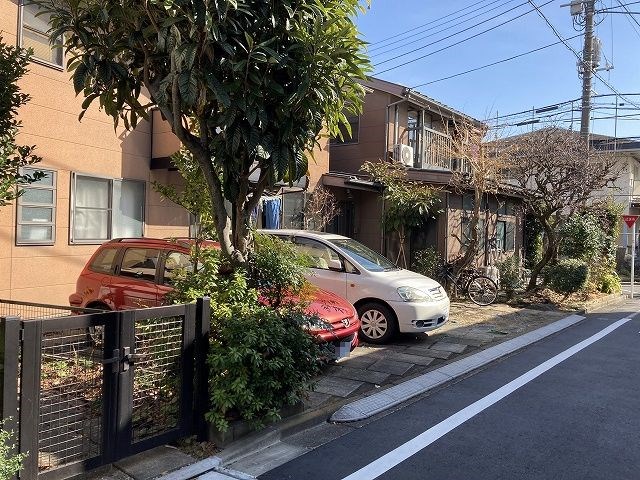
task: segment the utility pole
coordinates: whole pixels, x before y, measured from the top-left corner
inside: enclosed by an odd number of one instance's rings
[[[594,20],[595,0],[584,0],[584,7],[585,30],[584,39],[584,45],[582,57],[582,67],[583,81],[582,96],[581,119],[580,133],[583,138],[588,141],[590,130],[591,99],[592,81],[593,72],[594,40],[593,34]]]

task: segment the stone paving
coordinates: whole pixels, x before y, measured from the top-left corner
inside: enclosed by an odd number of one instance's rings
[[[384,385],[395,384],[422,374],[457,358],[530,331],[569,315],[569,312],[545,311],[517,308],[501,304],[482,307],[467,303],[452,303],[449,323],[428,334],[409,334],[399,335],[392,344],[382,346],[363,344],[348,357],[327,368],[317,380],[314,389],[305,401],[306,410],[310,411],[334,403],[339,404],[349,399],[374,392]]]

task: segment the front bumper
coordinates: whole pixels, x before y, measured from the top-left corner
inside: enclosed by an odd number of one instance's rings
[[[311,333],[323,341],[327,342],[342,341],[346,339],[351,339],[354,349],[358,344],[358,338],[357,334],[360,328],[360,322],[357,317],[351,319],[350,325],[347,327],[339,328],[335,328],[331,330],[312,330]]]
[[[449,311],[450,303],[448,298],[435,302],[426,302],[422,303],[412,302],[401,302],[395,301],[389,303],[395,312],[397,317],[400,332],[407,333],[424,332],[436,329],[445,324],[449,318]]]

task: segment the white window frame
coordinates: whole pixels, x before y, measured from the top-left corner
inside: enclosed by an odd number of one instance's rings
[[[64,71],[65,55],[62,36],[59,41],[59,47],[54,48],[60,48],[61,52],[61,63],[59,64],[32,55],[30,60],[35,63],[41,64],[61,71]],[[25,28],[23,11],[27,0],[19,0],[18,27],[18,45],[24,48],[23,31]],[[42,35],[49,38],[46,32],[43,32],[30,26],[26,26],[26,29],[38,35]]]
[[[143,235],[146,228],[146,180],[123,178],[114,178],[78,172],[72,172],[70,202],[69,235],[69,244],[81,244],[98,245],[114,238],[113,235],[113,197],[114,189],[113,185],[115,181],[137,182],[143,184],[143,195],[144,199],[142,207],[142,229]],[[92,179],[105,180],[109,182],[108,196],[108,205],[106,209],[101,209],[95,208],[95,210],[107,210],[107,238],[103,239],[74,239],[76,206],[76,186],[78,177],[83,177]]]
[[[56,213],[57,191],[57,172],[53,170],[29,168],[23,168],[21,173],[26,174],[41,172],[51,175],[52,181],[52,185],[41,185],[36,182],[29,184],[20,184],[21,190],[47,190],[52,191],[52,203],[41,203],[25,202],[21,194],[16,201],[16,220],[15,241],[16,245],[54,245],[56,238]],[[48,226],[52,227],[52,235],[50,240],[30,240],[21,238],[21,226],[26,225]],[[22,220],[22,211],[24,207],[45,208],[50,208],[52,211],[52,222],[40,222],[26,221]]]

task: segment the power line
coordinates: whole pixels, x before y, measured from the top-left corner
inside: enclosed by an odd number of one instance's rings
[[[503,129],[507,127],[515,127],[536,124],[572,123],[576,122],[576,118],[560,118],[576,112],[580,112],[582,109],[571,109],[554,112],[549,114],[532,117],[517,118],[510,121],[490,126],[489,129]],[[592,120],[600,120],[617,119],[626,121],[635,120],[640,120],[640,111],[633,109],[636,113],[630,113],[619,115],[609,115],[596,117],[592,117]],[[604,108],[598,107],[593,110],[605,110]],[[606,107],[607,110],[613,110],[615,107]],[[527,113],[532,114],[531,110]],[[604,114],[607,112],[601,112]]]
[[[561,107],[579,101],[579,97],[574,99],[566,100],[547,105],[539,106],[516,112],[490,117],[492,118],[487,118],[482,122],[487,123],[499,119],[520,116],[526,114],[530,114],[534,111],[540,111],[549,109],[555,107]],[[600,98],[624,96],[626,97],[633,96],[640,96],[640,92],[627,92],[629,93],[617,94],[601,94],[593,95],[592,98]]]
[[[436,50],[429,53],[387,69],[377,72],[378,75],[401,67],[406,65],[423,59],[457,45],[478,37],[488,32],[496,29],[504,25],[514,21],[530,13],[535,10],[530,10],[499,24],[477,33],[454,43]],[[556,0],[548,0],[544,5],[551,3]],[[420,49],[414,50],[414,52],[420,50]],[[401,56],[407,55],[405,54]]]
[[[517,0],[508,0],[499,5],[472,17],[436,31],[433,31],[429,33],[397,47],[393,47],[376,53],[372,53],[374,50],[378,50],[395,44],[404,42],[409,38],[421,35],[425,32],[418,33],[405,38],[397,40],[381,47],[376,47],[369,50],[370,55],[374,57],[384,55],[389,53],[409,46],[409,44],[416,43],[420,41],[434,36],[438,34],[459,26],[470,21],[483,16],[490,12],[498,9],[510,3],[512,3]],[[463,17],[459,17],[448,21],[438,26],[442,26],[453,21]],[[480,22],[469,28],[471,28],[480,25],[485,22]],[[527,3],[525,2],[513,8],[518,8]],[[463,30],[456,33],[456,34],[464,32],[466,30]]]
[[[437,19],[428,22],[399,33],[392,35],[391,36],[375,42],[373,42],[369,45],[375,45],[389,41],[387,40],[392,40],[398,37],[406,34],[423,28],[429,25],[431,25],[470,8],[475,6],[486,2],[486,0],[484,0],[477,2],[473,3],[462,8]],[[489,4],[495,3],[501,0],[495,0]]]
[[[536,11],[551,29],[555,35],[576,57],[582,63],[582,57],[574,48],[570,46],[553,25],[546,16],[540,9],[532,0],[528,0],[535,8]],[[639,106],[630,100],[624,98],[613,86],[603,79],[601,75],[594,69],[593,74],[598,79],[606,86],[612,91],[617,94],[622,98],[640,109],[640,106]],[[589,65],[584,68],[591,68],[591,65]],[[547,5],[544,4],[540,6]]]
[[[374,66],[378,66],[417,52],[427,47],[441,42],[457,35],[473,29],[489,21],[511,12],[528,3],[526,1],[522,3],[490,18],[482,21],[434,41],[404,53],[398,55],[393,58],[378,62]],[[529,13],[534,10],[529,11],[524,13],[490,29],[463,40],[461,41],[465,41],[480,35],[481,34],[503,25],[521,17]],[[549,3],[555,0],[549,0]]]
[[[640,23],[636,18],[634,15],[632,15],[627,6],[627,5],[623,4],[620,0],[617,0],[617,3],[628,13],[625,16],[631,25],[638,36],[640,37],[640,34],[631,21],[632,19],[640,28]]]
[[[413,89],[447,80],[471,73],[490,67],[516,59],[551,47],[559,44],[563,42],[558,41],[544,46],[503,59],[478,67],[471,69],[455,74],[451,75],[427,82],[411,87]],[[574,36],[568,39],[573,39],[582,36],[578,34]]]
[[[466,13],[442,22],[440,21],[444,20],[448,17],[454,15],[478,4],[485,3],[483,2],[478,2],[462,9],[456,11],[444,16],[426,23],[407,31],[399,33],[390,37],[385,40],[370,43],[369,45],[376,45],[369,49],[370,52],[404,41],[408,39],[422,34],[431,25],[437,24],[441,22],[439,26],[447,24],[453,21],[458,20],[494,4],[504,0],[493,0],[488,4],[477,8]],[[421,30],[408,36],[406,34],[416,30]],[[390,43],[389,40],[395,40]],[[383,43],[385,45],[379,45]]]

